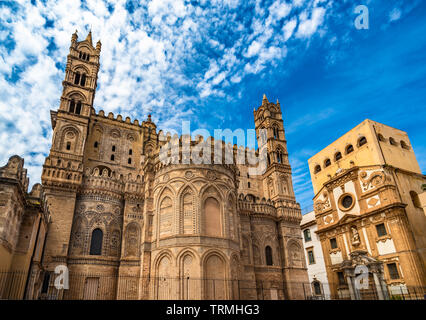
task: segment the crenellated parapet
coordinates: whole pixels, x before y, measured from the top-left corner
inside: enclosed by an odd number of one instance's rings
[[[143,199],[144,189],[144,183],[143,178],[139,175],[134,177],[131,173],[126,176],[110,169],[106,167],[98,166],[98,167],[86,169],[83,178],[83,182],[79,191],[84,194],[88,194],[93,193],[93,194],[100,193],[112,195],[121,198],[125,195],[129,198],[138,198]]]
[[[54,157],[50,156],[46,158],[43,168],[41,180],[43,185],[56,187],[67,188],[71,190],[75,190],[81,185],[83,176],[82,165],[80,161],[70,160],[66,161],[58,157]]]
[[[268,199],[263,198],[255,197],[251,195],[246,195],[240,194],[238,200],[238,209],[240,214],[257,215],[263,215],[275,218],[277,218],[277,211],[274,205],[274,202]]]
[[[297,223],[297,225],[299,225],[302,218],[300,204],[294,201],[288,200],[279,200],[275,202],[277,208],[277,212],[279,217],[286,221]]]
[[[137,119],[133,120],[133,122],[132,122],[130,117],[125,117],[124,121],[123,118],[123,116],[119,114],[116,116],[111,112],[108,113],[108,115],[105,115],[105,111],[104,110],[100,110],[97,114],[96,112],[93,108],[92,111],[92,115],[102,118],[109,119],[113,121],[130,125],[139,127],[140,128],[141,128],[144,122],[139,122],[139,120]]]

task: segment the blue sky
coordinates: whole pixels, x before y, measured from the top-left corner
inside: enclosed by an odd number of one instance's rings
[[[279,99],[282,107],[296,196],[302,207],[311,206],[313,194],[307,160],[340,136],[367,118],[404,130],[408,133],[423,174],[426,170],[426,104],[426,1],[372,0],[368,1],[328,0],[261,1],[239,0],[192,1],[176,0],[128,1],[97,1],[1,1],[0,9],[0,166],[12,155],[18,154],[24,157],[32,183],[40,181],[41,167],[51,144],[50,110],[58,107],[66,59],[72,34],[77,28],[80,41],[92,27],[93,41],[102,40],[101,64],[94,108],[142,120],[150,113],[159,127],[179,130],[182,120],[191,120],[191,129],[204,128],[212,133],[215,128],[248,129],[253,127],[253,108],[260,105],[263,93],[272,101]],[[355,29],[355,7],[362,4],[369,8],[369,30]]]

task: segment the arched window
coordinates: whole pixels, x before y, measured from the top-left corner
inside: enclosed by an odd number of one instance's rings
[[[208,197],[204,202],[204,225],[205,232],[207,236],[215,236],[222,237],[222,226],[221,215],[220,204],[214,197]]]
[[[277,161],[278,163],[282,163],[283,157],[283,155],[281,149],[277,149]]]
[[[354,151],[354,149],[352,145],[348,145],[346,148],[346,154],[348,154]]]
[[[129,155],[132,155],[132,149],[129,149]]]
[[[377,136],[379,141],[385,142],[385,139],[382,134],[378,134]]]
[[[114,161],[115,157],[114,155],[110,155],[112,156],[110,157],[111,161]]]
[[[114,144],[112,147],[112,152],[115,152],[116,150],[116,148]]]
[[[81,101],[78,101],[76,107],[76,111],[75,112],[76,114],[80,114],[81,110],[81,104],[82,106]]]
[[[78,72],[76,72],[74,82],[74,84],[78,85],[80,81],[80,73]]]
[[[86,60],[86,53],[83,53],[82,55],[82,59],[85,60]]]
[[[82,57],[82,52],[80,50],[79,55],[80,60]]]
[[[71,142],[67,142],[66,146],[66,150],[71,150]]]
[[[279,131],[278,127],[274,126],[273,129],[273,131],[274,139],[278,139],[279,137]]]
[[[74,113],[75,111],[75,101],[73,100],[70,101],[69,111],[70,113]]]
[[[396,146],[397,144],[395,140],[391,137],[389,139],[390,144]]]
[[[101,255],[102,253],[103,231],[102,233],[102,230],[98,228],[93,230],[91,239],[90,250],[90,255]]]
[[[194,232],[194,223],[193,219],[194,215],[193,209],[194,209],[193,205],[193,201],[194,199],[192,191],[188,189],[182,198],[182,213],[183,217],[181,218],[183,222],[183,226],[181,228],[184,234],[190,234]]]
[[[365,137],[361,137],[358,141],[358,146],[361,147],[361,146],[366,144],[367,143],[367,139]]]
[[[420,200],[417,193],[414,191],[410,191],[410,195],[413,205],[417,208],[422,208],[421,205]]]
[[[400,141],[401,146],[404,150],[405,149],[409,150],[410,149],[408,145],[403,141]]]
[[[86,79],[86,75],[84,74],[82,74],[80,84],[81,86],[85,86]]]
[[[315,281],[313,282],[314,294],[316,295],[320,295],[322,294],[320,282],[319,281]]]
[[[94,146],[94,148],[98,148],[98,143],[99,142],[95,141]]]
[[[337,161],[341,159],[342,159],[342,155],[341,152],[337,152],[334,157],[335,159],[335,161]]]
[[[314,171],[315,174],[321,171],[321,166],[320,165],[316,165]]]
[[[266,261],[266,265],[273,265],[273,263],[272,250],[270,246],[266,246],[265,249],[265,255]]]
[[[89,61],[90,55],[88,53],[86,56],[86,60]]]
[[[128,164],[131,164],[132,163],[132,159],[130,158],[128,158]]]
[[[330,159],[326,159],[324,163],[324,166],[327,167],[331,165],[331,160]]]
[[[267,156],[267,161],[269,166],[271,164],[270,159],[269,153]]]

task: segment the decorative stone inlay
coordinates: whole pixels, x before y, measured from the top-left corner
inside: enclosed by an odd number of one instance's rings
[[[379,200],[376,198],[373,198],[369,199],[367,203],[368,205],[373,207],[377,204]]]
[[[194,176],[193,172],[191,171],[186,171],[185,174],[185,178],[190,179]]]
[[[324,222],[325,224],[329,224],[333,222],[334,222],[333,216],[331,215],[327,215],[329,216],[324,217]]]

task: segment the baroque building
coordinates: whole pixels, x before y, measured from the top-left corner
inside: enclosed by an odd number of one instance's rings
[[[400,130],[367,119],[308,160],[314,191],[314,206],[317,228],[316,232],[320,239],[332,296],[361,299],[367,294],[373,294],[380,299],[385,299],[392,295],[400,295],[418,290],[422,293],[426,284],[425,272],[426,242],[426,218],[419,197],[426,181],[426,177],[421,172],[407,134]],[[358,266],[367,266],[370,292],[356,286],[356,277],[361,273]]]
[[[248,164],[230,163],[184,162],[186,155],[179,147],[187,141],[192,151],[205,158],[217,159],[222,156],[215,151],[197,150],[199,144],[207,142],[221,146],[220,150],[231,149],[233,157],[241,150],[244,158],[259,151],[242,149],[211,138],[194,141],[189,137],[165,137],[150,117],[142,122],[95,111],[93,105],[97,84],[101,46],[100,41],[93,47],[91,33],[81,42],[74,32],[67,60],[59,109],[50,113],[53,131],[52,146],[43,166],[42,179],[44,198],[49,208],[51,219],[44,253],[43,266],[46,271],[43,292],[54,298],[75,299],[304,299],[304,286],[308,281],[300,228],[301,215],[300,206],[295,200],[280,103],[271,103],[264,95],[262,103],[254,112],[255,126],[258,138],[265,131],[267,165],[263,174],[251,176]],[[66,266],[69,271],[69,290],[56,290],[54,284],[54,271],[57,266]],[[160,161],[160,150],[164,145],[175,141],[178,146],[177,160],[166,163]]]

